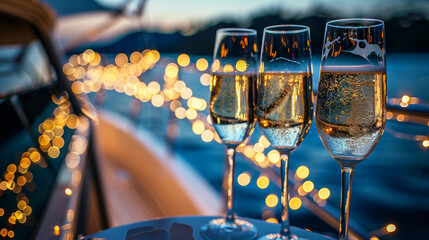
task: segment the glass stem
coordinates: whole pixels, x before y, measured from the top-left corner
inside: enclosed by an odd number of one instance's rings
[[[290,239],[291,234],[290,231],[290,223],[288,205],[289,200],[288,197],[288,175],[289,163],[288,165],[289,154],[287,153],[288,154],[283,153],[281,156],[281,179],[282,183],[281,188],[282,186],[281,195],[281,201],[283,209],[282,210],[282,219],[280,235],[281,235],[282,239]]]
[[[348,225],[350,209],[350,200],[352,184],[353,171],[353,167],[342,167],[341,170],[341,192],[340,213],[340,217],[339,236],[339,240],[347,240],[348,238]]]
[[[227,147],[228,162],[227,167],[227,172],[226,170],[227,176],[226,175],[227,184],[227,199],[226,206],[227,210],[226,217],[226,223],[231,225],[234,224],[233,200],[234,175],[235,165],[235,147]]]

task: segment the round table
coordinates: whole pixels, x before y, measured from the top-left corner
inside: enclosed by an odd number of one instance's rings
[[[162,218],[139,222],[112,228],[84,237],[83,239],[88,240],[95,238],[98,240],[104,239],[109,240],[126,240],[126,237],[129,230],[139,228],[150,226],[156,229],[162,229],[168,232],[173,223],[177,223],[189,225],[192,229],[192,235],[195,240],[203,240],[199,232],[201,226],[213,219],[221,217],[197,216],[188,216],[184,217],[180,217]],[[243,218],[255,225],[258,231],[258,236],[261,236],[272,233],[278,233],[280,229],[280,224],[270,223],[260,220],[247,218]],[[309,240],[332,240],[333,238],[292,226],[290,231],[294,234]],[[175,239],[179,239],[181,238],[176,236]],[[150,239],[154,240],[158,239]]]

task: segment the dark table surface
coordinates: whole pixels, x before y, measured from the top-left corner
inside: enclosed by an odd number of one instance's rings
[[[126,239],[127,233],[130,229],[134,229],[149,226],[153,227],[156,229],[162,229],[168,232],[172,224],[175,223],[185,224],[192,227],[193,236],[195,240],[202,240],[199,230],[203,225],[211,220],[220,217],[198,216],[188,216],[184,217],[161,218],[145,221],[112,228],[87,236],[83,239],[88,240],[94,238],[98,238],[109,240],[119,240]],[[278,233],[280,229],[280,224],[270,223],[261,220],[245,218],[250,222],[254,224],[258,231],[258,236],[274,233]],[[333,238],[299,228],[291,227],[291,232],[294,234],[309,240],[331,240]],[[175,239],[179,239],[181,238],[176,236]],[[152,240],[157,240],[147,236]],[[137,239],[146,239],[143,237]]]

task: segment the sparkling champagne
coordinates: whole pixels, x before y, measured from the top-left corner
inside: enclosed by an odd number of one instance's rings
[[[308,131],[312,121],[313,104],[312,99],[312,89],[311,91],[312,79],[311,74],[307,73],[278,73],[266,72],[260,74],[257,85],[258,89],[256,115],[261,129],[264,134],[271,143],[273,147],[287,151],[292,151],[301,143]]]
[[[249,135],[254,125],[254,87],[256,78],[256,74],[246,74],[240,75],[231,73],[231,74],[223,73],[225,74],[214,74],[212,77],[210,89],[210,117],[211,115],[213,125],[221,140],[228,145],[237,145],[243,142]]]
[[[335,159],[344,163],[353,165],[367,157],[378,141],[383,132],[385,121],[386,97],[386,78],[384,68],[379,68],[372,66],[361,66],[349,67],[328,67],[322,68],[320,75],[316,114],[316,122],[318,131],[323,143]]]

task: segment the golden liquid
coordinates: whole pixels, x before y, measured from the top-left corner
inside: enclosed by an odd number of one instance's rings
[[[221,140],[226,144],[233,145],[237,145],[243,142],[249,135],[254,125],[254,82],[256,78],[256,74],[243,75],[226,74],[222,75],[216,75],[212,76],[210,91],[210,115],[212,119],[213,125]]]
[[[311,84],[312,86],[312,78],[310,74],[304,73],[273,73],[268,72],[260,74],[258,79],[257,88],[257,105],[256,114],[261,130],[273,146],[279,150],[292,151],[301,143],[308,131],[312,121],[313,106]]]
[[[343,163],[353,165],[367,157],[378,141],[383,132],[385,122],[386,100],[386,80],[384,71],[353,72],[345,71],[322,71],[320,75],[316,114],[316,122],[318,131],[323,143],[333,157],[337,160]]]

